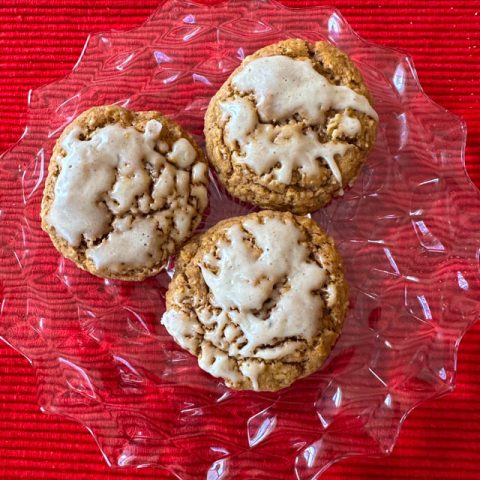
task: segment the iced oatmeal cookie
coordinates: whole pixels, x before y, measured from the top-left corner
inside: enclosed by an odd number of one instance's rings
[[[303,40],[289,39],[263,48],[246,58],[232,74],[211,100],[205,118],[205,135],[208,156],[221,181],[233,196],[261,207],[303,214],[319,209],[354,182],[375,141],[378,117],[372,106],[371,97],[359,72],[348,56],[327,42],[309,43]]]
[[[141,280],[160,271],[171,254],[192,235],[207,205],[207,166],[201,151],[192,138],[181,127],[157,112],[133,112],[117,106],[102,106],[89,109],[76,118],[62,133],[53,150],[43,196],[41,213],[42,227],[49,235],[57,250],[80,267],[97,276],[127,280]]]
[[[333,242],[313,220],[286,212],[263,211],[245,216],[227,219],[189,242],[183,247],[177,260],[176,271],[167,294],[167,309],[162,319],[162,323],[178,344],[197,357],[199,366],[213,376],[223,378],[227,386],[236,389],[250,389],[260,391],[274,391],[290,385],[294,380],[312,373],[324,363],[341,331],[348,304],[348,290],[340,257]]]

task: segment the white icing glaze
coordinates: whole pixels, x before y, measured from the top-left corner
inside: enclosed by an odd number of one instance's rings
[[[356,118],[345,114],[346,115],[342,115],[341,120],[339,126],[339,131],[347,137],[351,138],[357,135],[361,130],[361,125],[360,121]]]
[[[327,288],[327,306],[329,307],[333,307],[337,302],[337,289],[335,285],[334,284],[330,284]]]
[[[180,311],[171,308],[170,310],[166,311],[162,318],[161,322],[165,327],[169,333],[173,337],[177,339],[180,346],[194,353],[198,335],[201,333],[201,328],[197,321],[196,321],[191,317]]]
[[[291,184],[293,170],[297,169],[307,179],[319,176],[320,166],[319,158],[325,160],[337,182],[342,183],[341,173],[335,160],[336,155],[343,156],[350,146],[346,143],[328,142],[322,144],[317,132],[317,127],[323,125],[325,112],[331,109],[344,110],[348,108],[362,112],[376,119],[378,116],[366,98],[347,87],[334,85],[314,69],[311,61],[295,59],[285,56],[279,55],[255,59],[250,62],[232,78],[232,84],[241,94],[252,93],[256,101],[256,108],[248,97],[237,97],[221,104],[225,126],[225,142],[230,149],[239,149],[231,158],[236,162],[245,164],[254,170],[257,175],[264,176],[268,180],[272,177],[284,184]],[[343,114],[338,132],[350,137],[356,135],[361,127],[359,120]],[[299,122],[274,126],[271,122],[290,120],[297,114],[301,116],[309,123],[307,127]]]
[[[198,359],[199,366],[204,370],[213,376],[223,378],[233,383],[237,383],[241,380],[241,376],[233,359],[229,358],[227,354],[207,343],[202,343],[201,349],[201,353]]]
[[[81,128],[73,128],[63,141],[61,145],[66,154],[60,163],[61,169],[55,185],[54,197],[46,220],[70,245],[77,247],[84,238],[87,242],[92,242],[103,236],[109,234],[99,245],[89,247],[85,253],[95,264],[98,269],[122,270],[124,264],[130,267],[152,266],[161,258],[162,248],[172,249],[174,245],[167,242],[162,232],[167,232],[169,224],[173,224],[175,241],[184,241],[188,236],[197,210],[203,210],[207,203],[207,169],[205,163],[196,161],[196,151],[189,141],[183,138],[176,141],[169,152],[167,142],[159,142],[158,138],[162,130],[162,124],[156,120],[149,120],[143,133],[132,127],[125,128],[118,124],[110,124],[93,132],[89,140],[81,139]],[[132,220],[138,212],[142,212],[147,217]],[[167,155],[168,160],[158,152],[157,148]],[[190,187],[191,173],[195,191]],[[154,181],[151,198],[149,192]],[[165,205],[167,210],[159,212]]]
[[[182,168],[186,168],[190,166],[194,161],[196,157],[196,152],[194,148],[188,140],[184,138],[181,138],[174,143],[172,150],[167,156],[168,159],[179,167]]]
[[[114,229],[120,232],[124,232],[128,230],[131,226],[133,219],[131,215],[127,215],[127,216],[115,219],[112,225],[113,225]]]
[[[248,98],[241,97],[225,102],[220,105],[222,110],[223,116],[222,121],[227,122],[225,140],[227,145],[232,149],[236,147],[236,143],[238,143],[240,147],[244,147],[248,142],[248,135],[253,132],[258,125],[258,117],[253,104]]]
[[[313,124],[323,123],[324,113],[330,109],[343,110],[350,108],[364,113],[378,120],[378,116],[370,104],[366,97],[358,94],[348,87],[331,84],[325,77],[315,70],[312,64],[309,60],[294,59],[283,55],[268,56],[252,60],[235,75],[232,80],[233,86],[242,93],[253,92],[256,98],[257,108],[263,122],[281,121],[298,114]]]
[[[47,220],[66,241],[73,246],[78,246],[84,236],[87,240],[92,240],[104,234],[108,231],[111,215],[107,207],[101,202],[103,195],[111,189],[115,181],[115,168],[117,164],[117,158],[109,153],[107,138],[111,129],[107,127],[103,129],[88,142],[81,142],[78,137],[81,133],[80,128],[73,128],[62,142],[62,147],[67,153],[62,162],[62,168],[58,176],[55,188],[55,196]],[[102,155],[102,161],[98,161],[98,154]],[[115,129],[111,134],[116,136]]]
[[[152,266],[158,261],[162,251],[161,248],[162,237],[156,226],[156,221],[152,218],[141,218],[133,221],[128,229],[113,231],[97,246],[86,249],[86,256],[93,261],[97,269],[101,270],[108,267],[112,272],[121,271],[126,265],[133,268],[143,266],[147,268]]]
[[[330,131],[334,139],[344,136],[349,138],[353,138],[361,132],[361,123],[357,118],[349,116],[347,113],[335,115],[330,121],[327,127],[327,131]]]
[[[280,349],[277,344],[287,339],[300,338],[310,341],[318,334],[324,306],[321,297],[310,293],[323,287],[327,280],[326,272],[317,264],[309,260],[309,253],[306,247],[299,243],[301,239],[301,231],[292,223],[284,223],[277,219],[266,219],[264,224],[260,224],[253,220],[246,220],[243,225],[246,231],[251,234],[260,250],[252,248],[246,240],[247,236],[238,224],[231,227],[226,231],[230,242],[221,242],[218,246],[219,259],[211,255],[206,255],[200,267],[203,277],[211,292],[213,305],[228,313],[229,320],[238,327],[236,340],[227,342],[229,355],[269,359],[280,358],[292,352],[291,345]],[[220,348],[224,348],[223,338],[225,322],[216,317],[214,327],[208,331],[208,340]],[[272,310],[264,314],[261,310],[272,296],[278,297],[270,306]],[[200,321],[204,324],[204,319],[199,316]],[[219,271],[212,272],[212,268]]]
[[[162,130],[163,126],[160,121],[154,120],[149,120],[145,126],[145,131],[144,136],[146,140],[152,142],[156,142]]]
[[[183,238],[187,236],[190,229],[191,223],[191,218],[192,216],[190,211],[187,208],[185,211],[181,210],[177,210],[177,211],[174,217],[174,226],[178,233],[178,238]]]
[[[166,201],[168,197],[174,193],[175,189],[175,179],[176,169],[171,164],[167,163],[164,167],[162,171],[154,185],[152,193],[152,198],[153,200],[152,207],[156,209],[162,208]]]
[[[208,203],[208,196],[207,189],[202,185],[194,185],[191,189],[191,196],[196,197],[197,201],[198,208],[202,211],[205,209]]]
[[[294,354],[297,350],[297,349],[301,344],[301,342],[293,341],[289,341],[280,345],[270,348],[258,348],[255,356],[262,359],[267,360],[271,360],[288,356]]]
[[[204,163],[196,163],[192,168],[192,181],[195,183],[204,183],[208,173],[208,168],[206,164]]]
[[[331,142],[323,143],[319,140],[318,134],[310,128],[305,131],[303,124],[291,124],[279,126],[275,126],[268,124],[259,124],[252,103],[243,97],[230,102],[223,103],[222,107],[226,113],[232,110],[229,103],[234,103],[236,109],[243,105],[243,112],[250,111],[251,123],[241,123],[237,120],[245,115],[239,115],[228,122],[226,130],[226,143],[233,148],[236,142],[240,147],[240,153],[234,152],[231,158],[236,162],[248,165],[258,175],[262,175],[272,171],[273,176],[281,183],[290,184],[293,171],[297,169],[307,178],[319,176],[321,163],[318,159],[324,158],[336,180],[341,184],[341,173],[335,160],[336,155],[344,155],[349,146],[348,144]],[[252,134],[252,124],[257,125]]]
[[[259,385],[258,380],[260,375],[265,369],[265,365],[257,360],[247,360],[242,362],[240,366],[240,371],[245,377],[249,378],[252,384],[252,389],[258,391],[259,389]]]

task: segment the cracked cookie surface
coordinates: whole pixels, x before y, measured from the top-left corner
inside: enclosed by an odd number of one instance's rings
[[[211,100],[205,118],[205,134],[208,157],[225,187],[233,196],[261,207],[303,214],[313,211],[327,204],[333,196],[341,195],[346,187],[353,183],[375,141],[378,117],[372,106],[371,98],[360,73],[348,56],[327,42],[308,43],[302,40],[291,39],[265,47],[247,57],[233,73]]]
[[[208,203],[207,188],[208,168],[201,151],[192,138],[177,124],[155,111],[135,112],[114,105],[91,108],[80,115],[65,129],[57,141],[51,158],[42,201],[42,227],[49,235],[57,250],[82,268],[97,276],[127,280],[140,280],[160,272],[170,255],[192,235]]]
[[[286,212],[264,211],[222,221],[203,234],[192,239],[183,247],[177,259],[175,274],[167,293],[167,309],[162,318],[162,323],[178,344],[197,357],[199,366],[213,376],[223,378],[227,386],[236,389],[250,389],[260,391],[273,391],[286,387],[294,381],[315,371],[324,363],[341,331],[348,304],[348,289],[343,272],[342,262],[333,242],[313,220]]]

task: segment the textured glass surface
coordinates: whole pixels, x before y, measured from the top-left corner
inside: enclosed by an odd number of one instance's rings
[[[338,12],[328,8],[289,9],[272,2],[233,1],[212,7],[169,0],[142,26],[132,31],[91,35],[76,66],[68,77],[31,92],[28,126],[20,141],[0,162],[0,335],[31,361],[38,377],[38,398],[42,409],[80,422],[91,431],[109,464],[120,466],[161,465],[182,479],[274,478],[288,471],[302,479],[314,478],[334,462],[349,456],[387,454],[392,450],[405,416],[418,404],[453,389],[455,377],[456,354],[461,336],[478,317],[480,298],[479,253],[480,195],[465,174],[463,159],[466,128],[459,119],[431,101],[422,91],[408,55],[366,42],[357,36]],[[313,217],[334,236],[342,253],[351,290],[351,304],[344,331],[325,368],[278,393],[233,392],[198,368],[195,358],[175,345],[160,324],[171,269],[140,284],[100,279],[78,269],[57,253],[40,227],[40,202],[51,149],[61,130],[83,110],[96,104],[117,103],[137,110],[160,109],[201,138],[203,116],[210,97],[246,55],[265,45],[292,36],[310,40],[327,39],[348,53],[360,68],[374,96],[380,119],[378,142],[355,186]],[[209,207],[202,229],[224,218],[248,212],[249,208],[231,200],[212,177]]]

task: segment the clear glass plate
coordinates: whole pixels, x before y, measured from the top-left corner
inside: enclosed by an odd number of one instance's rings
[[[273,2],[237,0],[212,6],[170,0],[155,12],[143,26],[131,31],[91,35],[71,75],[30,93],[28,127],[18,144],[1,159],[0,170],[0,243],[1,337],[30,360],[38,376],[39,403],[42,409],[80,422],[93,434],[108,464],[120,466],[162,466],[181,478],[277,478],[294,473],[300,479],[314,478],[339,459],[356,455],[382,455],[391,452],[405,417],[416,405],[453,389],[457,349],[463,333],[478,317],[480,298],[479,257],[480,194],[466,176],[463,159],[466,132],[464,122],[431,101],[422,91],[408,55],[366,42],[357,36],[339,13],[331,8],[289,9]],[[328,40],[348,53],[361,70],[373,94],[380,119],[378,142],[355,186],[313,217],[335,238],[342,253],[351,290],[351,306],[342,336],[324,369],[277,393],[234,392],[198,368],[195,358],[175,345],[160,323],[171,267],[156,277],[138,284],[100,279],[78,269],[57,253],[40,227],[40,204],[47,165],[55,139],[66,125],[82,111],[92,105],[116,103],[138,110],[159,109],[189,129],[202,142],[203,116],[210,97],[246,55],[267,44],[290,37]],[[210,188],[210,205],[202,229],[226,217],[247,213],[249,208],[230,199],[212,176]]]

